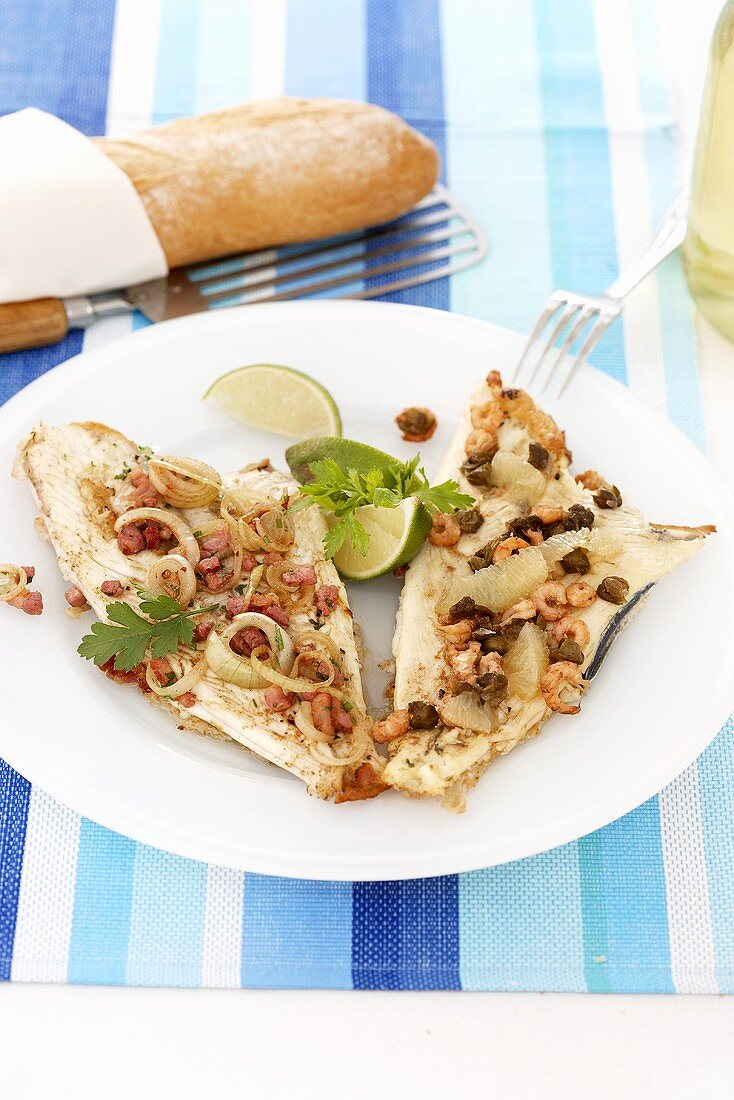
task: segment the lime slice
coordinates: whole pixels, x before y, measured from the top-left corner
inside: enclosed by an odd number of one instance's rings
[[[390,466],[400,466],[400,462],[392,456],[364,443],[333,436],[324,436],[307,439],[293,445],[286,450],[285,458],[293,475],[301,484],[313,479],[309,467],[311,462],[318,460],[333,459],[343,470],[354,469],[361,473],[367,473],[374,468],[383,469]]]
[[[415,498],[411,497],[404,501],[395,509],[367,506],[357,509],[355,514],[370,535],[369,549],[365,557],[357,553],[348,539],[335,556],[334,561],[341,575],[350,580],[368,580],[391,572],[412,559],[423,544],[431,527],[431,517],[423,505]]]
[[[341,420],[337,406],[329,392],[311,377],[301,372],[285,366],[270,364],[254,364],[236,369],[219,377],[205,393],[203,399],[214,402],[234,417],[251,426],[294,438],[318,435],[341,436]]]

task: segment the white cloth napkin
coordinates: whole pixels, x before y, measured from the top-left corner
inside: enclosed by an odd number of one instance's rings
[[[30,108],[0,118],[0,303],[45,297],[63,297],[116,289],[165,275],[168,270],[164,253],[138,194],[127,176],[83,134],[46,112]]]

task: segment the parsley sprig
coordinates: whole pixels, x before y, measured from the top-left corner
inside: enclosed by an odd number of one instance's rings
[[[149,647],[153,658],[159,658],[176,651],[179,645],[188,645],[193,641],[194,617],[218,609],[217,604],[185,611],[179,602],[166,595],[156,595],[139,588],[140,608],[146,618],[124,602],[118,601],[108,604],[107,613],[110,622],[94,622],[91,632],[83,637],[77,651],[82,657],[93,660],[96,665],[103,665],[114,657],[114,668],[118,671],[130,671],[143,661]]]
[[[370,536],[355,514],[357,509],[366,505],[396,509],[408,497],[417,497],[430,512],[450,512],[457,509],[471,507],[475,499],[470,495],[461,493],[457,482],[451,479],[432,487],[424,470],[420,465],[420,454],[412,459],[404,463],[397,460],[390,466],[361,472],[353,468],[344,470],[332,459],[317,460],[309,464],[314,479],[301,486],[301,494],[290,507],[292,511],[317,505],[325,512],[333,514],[335,519],[324,538],[325,555],[331,559],[348,537],[358,554],[365,556],[368,551]]]

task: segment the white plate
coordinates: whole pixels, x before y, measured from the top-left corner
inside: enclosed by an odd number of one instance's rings
[[[163,451],[196,455],[226,469],[266,455],[282,465],[284,439],[246,430],[198,400],[215,376],[247,362],[281,362],[309,372],[330,388],[343,413],[345,434],[407,457],[415,449],[401,442],[392,418],[406,404],[428,405],[439,414],[440,431],[423,449],[429,471],[435,469],[473,382],[490,368],[507,369],[515,362],[523,338],[478,321],[430,310],[376,303],[317,302],[254,306],[154,326],[68,361],[29,386],[0,409],[1,558],[36,563],[47,610],[39,620],[0,607],[0,697],[3,701],[0,756],[53,796],[94,820],[144,842],[198,859],[266,873],[321,879],[388,879],[458,872],[521,858],[579,837],[629,811],[669,782],[702,751],[729,715],[734,694],[734,551],[731,498],[706,461],[675,429],[636,401],[626,389],[590,368],[582,372],[556,411],[581,468],[603,469],[655,522],[716,524],[719,531],[694,560],[660,583],[643,612],[615,646],[576,719],[552,718],[540,737],[492,766],[472,794],[464,816],[390,792],[374,801],[336,806],[307,797],[301,783],[252,759],[242,750],[182,732],[132,690],[114,685],[74,653],[88,622],[67,617],[53,552],[36,538],[29,489],[8,476],[15,445],[36,421],[100,420]],[[375,703],[385,683],[375,663],[389,654],[399,582],[391,577],[349,590],[372,656],[366,682]]]

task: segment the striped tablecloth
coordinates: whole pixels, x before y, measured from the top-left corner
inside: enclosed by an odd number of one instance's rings
[[[446,181],[484,223],[494,244],[490,261],[468,273],[394,297],[478,316],[524,330],[554,285],[600,291],[637,248],[677,189],[676,132],[661,56],[654,0],[258,0],[17,0],[0,6],[0,113],[36,104],[89,133],[120,133],[141,125],[281,92],[367,99],[395,110],[439,144]],[[0,979],[185,986],[420,988],[713,992],[734,990],[734,747],[728,726],[695,764],[657,797],[609,827],[557,850],[514,864],[457,876],[384,884],[313,883],[251,875],[185,860],[135,843],[77,816],[0,763]],[[673,259],[638,292],[595,356],[596,365],[626,382],[705,449],[706,438],[690,312],[678,262]],[[111,320],[54,348],[0,359],[0,400],[79,350],[116,337],[141,321]]]

